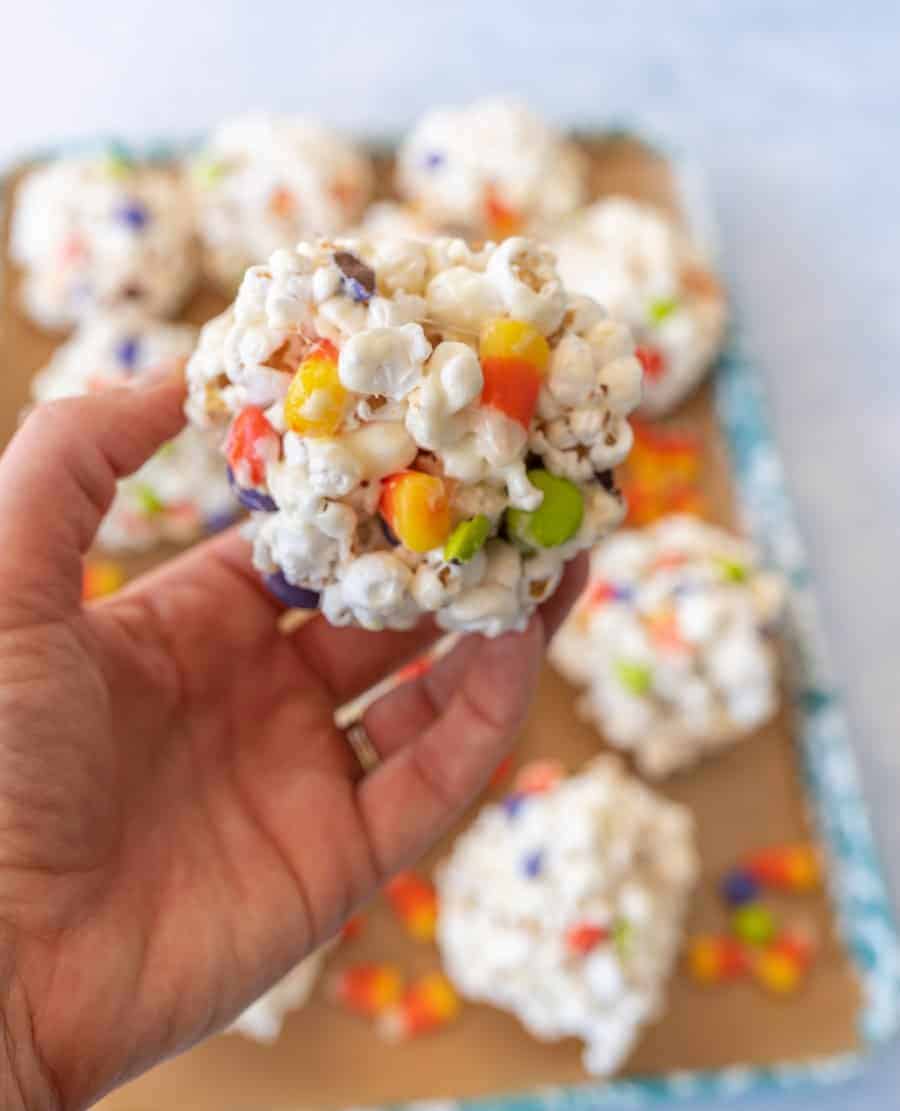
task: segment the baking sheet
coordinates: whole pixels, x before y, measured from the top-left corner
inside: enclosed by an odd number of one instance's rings
[[[575,1041],[546,1046],[534,1041],[509,1017],[485,1007],[467,1006],[458,1026],[405,1046],[385,1046],[366,1024],[335,1009],[321,984],[310,1005],[290,1019],[276,1047],[260,1047],[233,1036],[214,1038],[179,1060],[167,1063],[101,1103],[109,1111],[174,1108],[334,1107],[433,1098],[457,1099],[586,1084]],[[664,1017],[647,1030],[622,1073],[643,1079],[628,1087],[634,1093],[675,1095],[730,1077],[731,1088],[784,1074],[789,1062],[836,1062],[830,1073],[841,1073],[871,1039],[872,984],[885,985],[883,949],[896,941],[885,908],[876,897],[872,907],[886,931],[871,962],[849,936],[845,905],[843,940],[839,939],[835,913],[823,894],[790,904],[816,924],[823,947],[802,993],[784,1001],[767,996],[750,983],[705,990],[676,972]],[[721,928],[723,911],[714,887],[719,874],[749,849],[802,838],[809,834],[808,780],[802,768],[798,732],[811,724],[796,714],[793,697],[787,695],[778,718],[748,741],[663,785],[662,792],[692,808],[697,820],[703,875],[688,929]],[[748,461],[763,437],[753,397],[742,397],[747,369],[733,356],[718,387],[701,389],[668,423],[698,435],[703,445],[704,489],[712,520],[735,526],[750,511],[751,524],[776,512],[783,532],[783,506],[772,510]],[[627,136],[590,141],[595,192],[628,192],[680,212],[678,184],[667,158]],[[574,716],[572,689],[548,669],[518,749],[517,760],[551,754],[574,770],[600,747],[597,735]],[[0,340],[7,369],[0,386],[0,434],[5,440],[15,428],[17,410],[27,401],[27,379],[48,357],[55,343],[15,312],[15,280],[4,263],[0,308]],[[330,969],[361,959],[395,960],[409,973],[437,967],[436,951],[409,941],[379,901],[361,938],[337,949]],[[200,322],[222,307],[215,294],[201,290],[185,317]],[[891,1032],[896,1019],[887,989],[881,993],[881,1036]],[[813,762],[807,769],[827,817],[832,799]],[[598,1093],[581,1089],[568,1097],[596,1106]],[[840,897],[841,859],[837,842],[830,844]],[[795,685],[808,681],[797,673],[796,644],[788,645]],[[740,500],[732,480],[732,462],[738,462]],[[734,403],[725,416],[726,440],[722,432],[723,398]],[[147,561],[126,560],[130,572]],[[816,1064],[812,1070],[824,1076],[829,1066]],[[621,1082],[605,1088],[611,1098]]]

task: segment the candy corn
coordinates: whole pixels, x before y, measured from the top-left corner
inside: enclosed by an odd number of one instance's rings
[[[332,436],[337,430],[343,418],[349,395],[339,379],[337,351],[330,343],[322,342],[312,349],[301,362],[288,389],[284,404],[284,416],[287,427],[301,435],[320,438]]]
[[[83,576],[83,600],[89,600],[98,598],[111,594],[120,588],[125,583],[125,574],[121,565],[113,561],[105,560],[89,560],[84,563]]]
[[[481,403],[495,408],[527,428],[533,416],[550,353],[549,345],[543,335],[530,322],[504,318],[495,318],[487,322],[481,330],[479,353],[484,380]]]
[[[567,949],[573,954],[581,956],[586,954],[604,942],[610,939],[611,935],[607,928],[595,923],[586,922],[574,924],[566,933],[565,940]]]
[[[651,346],[638,346],[635,350],[635,355],[641,363],[646,377],[652,380],[662,377],[666,370],[665,358],[659,349]]]
[[[393,1041],[404,1040],[440,1029],[457,1018],[461,1009],[461,1004],[458,995],[444,974],[440,972],[431,972],[412,983],[398,1004],[385,1012],[380,1018],[379,1028],[384,1037]]]
[[[239,485],[260,485],[265,479],[266,460],[278,458],[279,448],[279,437],[259,406],[248,406],[235,417],[229,429],[225,445],[226,457]]]
[[[769,848],[752,854],[744,860],[742,866],[761,886],[772,889],[797,893],[813,891],[821,885],[821,864],[819,855],[814,846],[807,844],[796,844]]]
[[[451,531],[451,518],[448,492],[443,480],[436,476],[414,471],[404,471],[387,477],[383,482],[380,511],[388,526],[400,542],[412,551],[425,552],[442,545]]]
[[[722,935],[703,935],[695,938],[690,942],[687,953],[687,965],[692,978],[702,984],[710,985],[742,978],[749,971],[749,962],[743,947],[739,942],[730,937]]]
[[[486,228],[491,239],[500,240],[516,234],[522,229],[523,220],[520,214],[500,198],[495,187],[489,184],[485,190],[484,209]]]
[[[338,973],[332,983],[333,998],[352,1013],[364,1017],[376,1017],[397,1004],[403,993],[403,981],[400,971],[391,964],[361,963],[348,966]]]
[[[798,933],[785,933],[780,935],[758,955],[753,965],[753,974],[758,983],[772,993],[782,995],[791,994],[799,988],[809,969],[813,955],[813,946],[811,940]]]
[[[413,872],[403,872],[392,879],[385,889],[390,905],[408,933],[418,941],[429,942],[434,939],[437,919],[438,904],[436,891],[433,885],[426,879]]]

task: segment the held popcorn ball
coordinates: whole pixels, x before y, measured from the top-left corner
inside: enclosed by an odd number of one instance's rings
[[[410,202],[422,220],[457,234],[482,235],[497,239],[521,233],[539,223],[557,220],[575,210],[584,200],[586,188],[586,163],[581,151],[519,101],[502,99],[481,100],[461,108],[439,108],[423,116],[403,143],[398,154],[396,176],[399,192]]]
[[[708,264],[675,223],[655,207],[628,198],[616,197],[593,203],[562,226],[551,240],[562,276],[568,287],[593,297],[632,329],[645,372],[643,409],[657,416],[670,410],[694,388],[717,356],[724,338],[727,310],[724,294]]]
[[[188,427],[158,451],[136,474],[120,482],[114,503],[99,529],[98,544],[108,550],[144,550],[164,541],[187,542],[216,529],[235,516],[238,509],[223,472],[215,436],[208,431]],[[32,395],[38,403],[80,395],[128,383],[172,359],[186,359],[194,346],[197,331],[190,326],[154,322],[132,309],[93,317],[56,350],[49,364],[32,381]]]
[[[516,806],[487,805],[469,829],[460,836],[437,875],[440,904],[438,940],[446,973],[463,996],[511,1011],[536,1038],[552,1041],[573,1035],[585,1041],[584,1065],[589,1073],[606,1076],[626,1058],[642,1026],[657,1015],[663,1003],[665,983],[678,950],[687,900],[698,870],[690,815],[684,808],[661,799],[623,771],[617,759],[601,758],[549,789],[516,798]]]
[[[632,440],[627,414],[639,403],[641,372],[628,332],[588,299],[567,295],[555,271],[552,253],[523,238],[472,250],[462,240],[324,240],[276,252],[268,264],[248,270],[233,308],[206,326],[189,365],[189,416],[201,423],[229,422],[225,450],[238,497],[254,513],[254,561],[276,595],[288,605],[321,609],[332,624],[357,624],[370,629],[409,628],[424,613],[434,613],[441,628],[495,635],[525,626],[533,610],[555,590],[566,561],[614,528],[624,511],[610,471],[626,456]]]
[[[291,246],[305,237],[343,232],[359,218],[372,190],[372,171],[367,157],[337,135],[303,117],[250,114],[222,123],[212,135],[204,151],[192,162],[191,177],[207,273],[228,291],[237,287],[247,267],[282,246]]]
[[[103,155],[64,157],[30,173],[18,189],[12,221],[10,255],[23,270],[22,298],[25,311],[42,326],[53,329],[66,328],[99,311],[131,306],[150,316],[165,317],[175,313],[191,291],[198,274],[198,259],[189,194],[181,177],[170,169],[135,161],[115,150]]]
[[[663,776],[689,765],[706,753],[741,739],[771,718],[778,704],[777,657],[767,631],[780,612],[784,594],[781,579],[760,571],[752,547],[735,536],[690,517],[673,516],[643,530],[624,531],[594,550],[588,588],[551,645],[551,660],[568,679],[586,688],[576,707],[595,723],[613,746],[632,751],[639,768],[649,776]]]

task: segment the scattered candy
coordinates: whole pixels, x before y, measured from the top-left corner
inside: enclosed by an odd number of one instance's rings
[[[819,854],[814,846],[807,844],[797,844],[770,848],[749,855],[743,862],[743,866],[761,886],[776,890],[802,893],[816,890],[821,884],[821,862]]]
[[[393,878],[385,888],[387,898],[394,912],[400,920],[408,934],[421,943],[434,941],[438,910],[437,893],[432,883],[414,872],[402,872]]]
[[[399,1004],[387,1010],[380,1018],[379,1029],[383,1036],[391,1041],[400,1041],[441,1029],[455,1020],[461,1012],[461,1002],[451,983],[442,972],[431,972],[414,981],[405,991]]]
[[[392,964],[367,962],[347,966],[337,974],[332,983],[332,992],[334,999],[355,1015],[368,1018],[377,1017],[396,1005],[403,995],[403,978],[398,968]]]
[[[89,559],[84,562],[82,595],[84,600],[92,600],[112,594],[124,584],[125,580],[124,568],[114,561]]]
[[[700,983],[711,985],[738,979],[747,974],[750,966],[745,950],[738,941],[727,936],[705,935],[696,937],[688,944],[687,961],[691,977]]]
[[[738,906],[752,902],[757,899],[761,888],[751,873],[743,869],[733,869],[723,879],[720,888],[721,893],[724,899],[729,905]]]
[[[702,447],[700,439],[690,434],[651,426],[643,422],[633,422],[634,442],[632,451],[619,476],[620,483],[628,504],[628,523],[637,527],[647,525],[670,513],[687,513],[703,517],[707,511],[701,483],[702,467]]]
[[[451,528],[450,504],[445,482],[439,477],[419,472],[405,471],[384,479],[380,510],[391,530],[406,547],[415,552],[424,552],[445,543]]]
[[[444,557],[448,562],[465,563],[472,559],[475,555],[484,545],[491,531],[491,521],[485,516],[480,514],[470,519],[462,521],[456,526],[448,539],[444,549]]]
[[[343,419],[348,402],[348,393],[339,380],[337,354],[333,346],[326,341],[317,345],[301,362],[289,387],[284,404],[284,416],[288,428],[301,435],[315,438],[332,436],[338,429]]]
[[[529,481],[543,492],[543,501],[534,511],[511,508],[506,511],[506,526],[510,537],[529,548],[549,548],[561,545],[575,536],[581,525],[584,512],[584,498],[578,487],[571,481],[542,469],[532,469],[527,472]]]
[[[748,903],[735,909],[732,914],[731,921],[731,927],[735,935],[748,945],[759,946],[767,944],[774,936],[776,931],[776,921],[774,915],[763,903]]]
[[[531,421],[549,359],[549,346],[543,335],[530,322],[512,319],[499,318],[488,321],[482,328],[479,345],[479,353],[484,381],[480,403],[497,409],[527,428]]]

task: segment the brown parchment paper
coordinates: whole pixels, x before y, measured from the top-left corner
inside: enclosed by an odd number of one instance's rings
[[[259,1111],[270,1108],[335,1108],[432,1097],[463,1097],[587,1082],[576,1041],[545,1045],[530,1038],[511,1017],[483,1006],[467,1005],[458,1025],[399,1047],[382,1043],[369,1025],[340,1011],[326,999],[328,976],[346,964],[362,960],[394,961],[409,975],[439,967],[435,948],[410,941],[380,899],[370,909],[362,936],[337,948],[309,1005],[289,1018],[276,1046],[262,1047],[232,1035],[213,1038],[177,1060],[164,1064],[101,1102],[104,1111],[160,1111],[176,1107],[200,1111]],[[665,1014],[645,1032],[622,1072],[626,1075],[656,1075],[675,1070],[775,1064],[850,1051],[859,1047],[856,1022],[860,999],[855,972],[839,940],[826,896],[770,901],[794,919],[802,915],[817,929],[822,948],[802,992],[788,999],[773,999],[749,982],[710,989],[694,985],[679,968],[672,977]],[[723,928],[724,911],[715,889],[719,875],[752,848],[811,835],[790,712],[784,708],[772,723],[745,742],[664,783],[657,789],[690,807],[696,819],[703,874],[690,914],[689,931]],[[5,444],[28,397],[28,381],[60,341],[29,324],[15,308],[16,280],[4,252],[0,304],[0,437]],[[554,756],[573,771],[603,747],[601,738],[573,714],[574,690],[547,667],[516,753],[517,764],[538,756]],[[658,155],[626,138],[585,143],[592,154],[594,191],[628,193],[655,201],[678,214],[669,166]],[[705,386],[665,423],[702,435],[705,488],[712,520],[731,526],[737,523],[726,449],[714,415],[711,387]],[[200,323],[222,307],[223,301],[211,291],[200,291],[183,316]],[[162,557],[121,560],[132,574]],[[450,837],[430,855],[428,868],[446,852]],[[382,160],[382,186],[386,193],[387,163]]]

